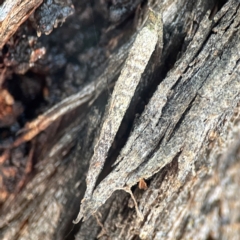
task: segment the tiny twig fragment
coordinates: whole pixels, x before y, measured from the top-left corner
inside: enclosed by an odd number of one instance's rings
[[[42,115],[38,116],[38,118],[29,123],[27,123],[25,127],[19,131],[19,134],[23,134],[17,138],[10,147],[16,147],[20,145],[25,142],[32,140],[38,134],[43,131],[55,121],[74,109],[87,102],[92,99],[93,96],[95,92],[95,87],[94,83],[90,83],[78,93],[69,97],[65,99],[61,102],[50,109]],[[3,148],[5,148],[4,145]]]

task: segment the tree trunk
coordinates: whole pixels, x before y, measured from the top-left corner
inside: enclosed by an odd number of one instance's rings
[[[73,2],[76,11],[64,24],[49,35],[37,39],[32,30],[49,34],[57,23],[73,13],[73,7],[70,1],[50,1],[46,0],[17,31],[11,38],[0,35],[2,45],[0,88],[1,92],[0,105],[1,148],[0,165],[0,239],[193,239],[240,239],[239,219],[240,207],[239,168],[240,132],[239,126],[240,114],[240,2],[235,0],[224,1],[147,1],[154,10],[162,12],[163,24],[163,47],[162,54],[156,49],[149,62],[118,132],[96,186],[93,195],[95,201],[102,201],[90,217],[76,225],[71,222],[76,218],[86,187],[85,179],[102,124],[109,97],[130,49],[147,11],[147,3],[139,0],[106,2],[94,1],[87,3]],[[122,189],[127,186],[131,187],[132,195]],[[13,22],[11,28],[17,29],[19,25]],[[143,215],[143,221],[139,217],[138,212]]]

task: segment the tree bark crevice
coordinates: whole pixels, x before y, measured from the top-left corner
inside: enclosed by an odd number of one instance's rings
[[[25,126],[23,130],[10,147],[5,157],[11,155],[13,151],[24,149],[28,155],[32,149],[33,171],[27,175],[25,184],[20,191],[10,193],[0,209],[0,239],[97,239],[178,239],[235,239],[240,238],[238,230],[240,206],[238,198],[240,180],[239,175],[240,123],[240,52],[240,6],[237,0],[229,0],[214,14],[217,1],[164,2],[156,1],[155,8],[163,10],[164,34],[164,46],[160,62],[158,52],[151,58],[132,103],[106,162],[106,169],[94,191],[89,219],[75,226],[71,225],[78,212],[80,203],[86,189],[86,175],[102,123],[109,96],[109,90],[116,81],[136,35],[128,25],[133,11],[129,6],[137,7],[140,1],[132,1],[131,5],[120,3],[109,9],[102,3],[93,3],[92,14],[97,13],[103,21],[102,13],[115,14],[117,8],[122,15],[119,25],[112,20],[99,30],[101,43],[104,47],[98,45],[85,52],[77,52],[78,66],[90,61],[92,68],[86,67],[85,81],[75,94],[71,94],[57,103]],[[119,188],[130,187],[137,202],[139,211],[145,216],[142,222],[138,217],[130,195]],[[90,10],[82,4],[74,3],[76,10],[80,12],[79,19],[87,21],[86,13]],[[138,188],[137,184],[143,178],[149,188],[144,190]],[[0,161],[0,183],[5,164]],[[127,9],[128,13],[123,14],[122,9]],[[0,37],[2,43],[7,42]],[[68,41],[67,50],[71,45]],[[107,26],[108,31],[102,31]],[[100,22],[95,25],[100,26]]]

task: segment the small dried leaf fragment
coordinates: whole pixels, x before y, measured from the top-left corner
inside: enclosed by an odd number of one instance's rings
[[[114,88],[107,112],[105,120],[102,127],[98,141],[94,149],[94,153],[90,163],[90,165],[86,181],[87,181],[87,187],[78,217],[73,223],[78,223],[81,219],[83,217],[87,218],[87,216],[91,215],[92,195],[97,179],[103,167],[109,151],[126,112],[130,104],[140,80],[159,39],[159,32],[161,37],[160,41],[162,42],[162,26],[161,15],[149,9],[148,19],[143,27],[138,34],[134,42],[124,66]]]
[[[11,95],[6,89],[2,89],[1,91],[0,89],[0,127],[4,127],[9,126],[15,122],[18,116],[22,113],[23,109],[20,103],[14,101],[13,97]]]
[[[148,188],[147,184],[144,179],[145,178],[141,178],[139,181],[138,187],[140,188],[138,189],[146,190]]]

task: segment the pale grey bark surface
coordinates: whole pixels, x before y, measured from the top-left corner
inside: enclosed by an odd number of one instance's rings
[[[107,239],[240,239],[239,223],[240,214],[239,187],[240,111],[239,106],[240,94],[240,2],[235,0],[228,1],[222,6],[217,6],[215,1],[170,1],[153,3],[154,8],[161,8],[163,12],[164,35],[164,46],[160,63],[157,52],[151,59],[145,74],[119,131],[93,195],[96,200],[103,201],[101,207],[96,209],[96,215],[74,227],[72,220],[77,216],[80,201],[83,197],[86,187],[85,178],[101,126],[109,95],[109,86],[116,81],[135,35],[131,37],[102,64],[91,71],[86,102],[82,105],[80,92],[78,95],[78,104],[53,121],[44,132],[37,135],[32,141],[35,153],[40,159],[26,185],[17,195],[12,194],[0,208],[0,239],[7,239]],[[133,202],[129,194],[116,187],[131,186],[139,208],[144,217],[143,222],[138,218]],[[148,190],[141,190],[136,186],[141,177],[146,179]],[[42,142],[48,142],[47,147],[41,148]],[[111,168],[114,161],[118,161],[116,167]],[[83,87],[82,96],[86,93]]]

